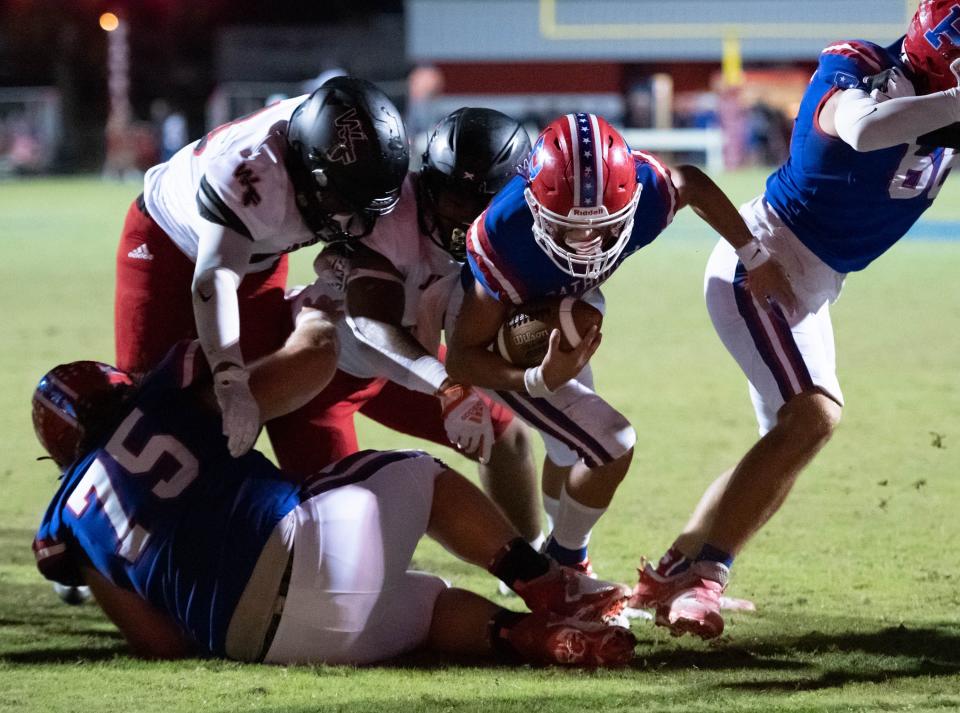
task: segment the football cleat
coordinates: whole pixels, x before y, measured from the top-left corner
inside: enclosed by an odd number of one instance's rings
[[[729,569],[721,563],[709,561],[695,562],[687,571],[689,575],[685,587],[677,592],[667,601],[657,605],[655,623],[668,629],[675,637],[688,633],[707,639],[717,638],[724,630],[724,621],[720,611],[720,599],[729,578]]]
[[[539,611],[526,616],[503,634],[520,657],[531,663],[589,667],[620,666],[628,664],[633,657],[636,639],[629,629],[596,622],[586,622],[563,617],[547,611]]]
[[[598,578],[592,566],[589,556],[582,561],[571,566],[571,568],[593,579],[597,579]]]
[[[593,578],[582,572],[551,561],[550,568],[544,575],[525,582],[519,580],[514,583],[514,590],[533,612],[548,611],[563,616],[585,621],[596,621],[619,614],[629,597],[629,589],[621,585]]]
[[[692,580],[687,574],[689,569],[673,574],[662,574],[650,564],[642,561],[642,568],[638,570],[638,582],[635,586],[627,603],[627,607],[633,609],[655,609],[661,604],[667,602],[678,592],[687,587]],[[735,611],[756,611],[756,606],[751,600],[725,596],[720,596],[720,606],[722,610]]]

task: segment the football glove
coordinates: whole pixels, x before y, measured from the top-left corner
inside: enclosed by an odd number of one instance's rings
[[[260,427],[260,416],[259,407],[249,387],[247,371],[240,366],[232,365],[214,374],[214,390],[223,418],[223,433],[228,439],[228,446],[231,456],[237,458],[249,451],[256,441]]]
[[[488,404],[475,389],[459,384],[454,384],[441,389],[438,393],[441,403],[445,430],[449,440],[467,455],[477,455],[480,462],[485,464],[489,461],[495,436],[493,426],[490,408]]]

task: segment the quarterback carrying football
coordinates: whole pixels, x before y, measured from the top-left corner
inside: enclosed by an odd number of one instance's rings
[[[544,466],[545,500],[555,523],[545,551],[560,563],[589,570],[587,548],[590,532],[609,504],[630,463],[637,436],[627,419],[594,392],[588,362],[601,340],[595,325],[571,351],[560,350],[560,331],[553,330],[543,363],[525,369],[512,364],[490,348],[512,307],[545,297],[578,296],[602,310],[603,299],[598,287],[632,254],[651,242],[668,226],[677,210],[688,205],[722,235],[749,264],[751,290],[764,302],[768,296],[788,306],[794,298],[779,264],[751,235],[733,205],[707,176],[691,165],[670,169],[652,154],[631,151],[620,134],[601,117],[587,112],[561,116],[546,127],[535,142],[525,174],[512,179],[471,226],[467,236],[468,275],[462,304],[449,337],[447,368],[452,379],[486,388],[542,434],[548,451]]]

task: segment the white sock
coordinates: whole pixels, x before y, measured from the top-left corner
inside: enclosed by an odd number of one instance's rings
[[[545,536],[542,531],[535,539],[529,541],[530,547],[539,553],[546,540]]]
[[[578,502],[570,496],[564,487],[559,500],[559,511],[556,518],[552,534],[553,539],[561,546],[568,549],[574,550],[586,547],[589,541],[592,528],[599,519],[606,511],[607,507],[599,508],[590,507]]]
[[[558,498],[554,498],[542,491],[542,500],[546,518],[547,530],[549,532],[553,530],[560,508],[560,501]]]

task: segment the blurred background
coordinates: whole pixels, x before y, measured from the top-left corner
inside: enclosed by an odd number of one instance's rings
[[[0,178],[40,174],[99,173],[110,179],[135,180],[148,168],[210,129],[276,99],[307,93],[334,74],[352,73],[378,83],[404,110],[417,157],[430,127],[445,114],[463,105],[495,107],[525,121],[532,135],[555,116],[573,110],[600,113],[624,130],[630,145],[706,166],[712,171],[778,164],[786,157],[793,114],[822,48],[836,40],[861,38],[889,45],[902,35],[918,0],[455,0],[321,0],[273,3],[229,0],[0,0]]]

